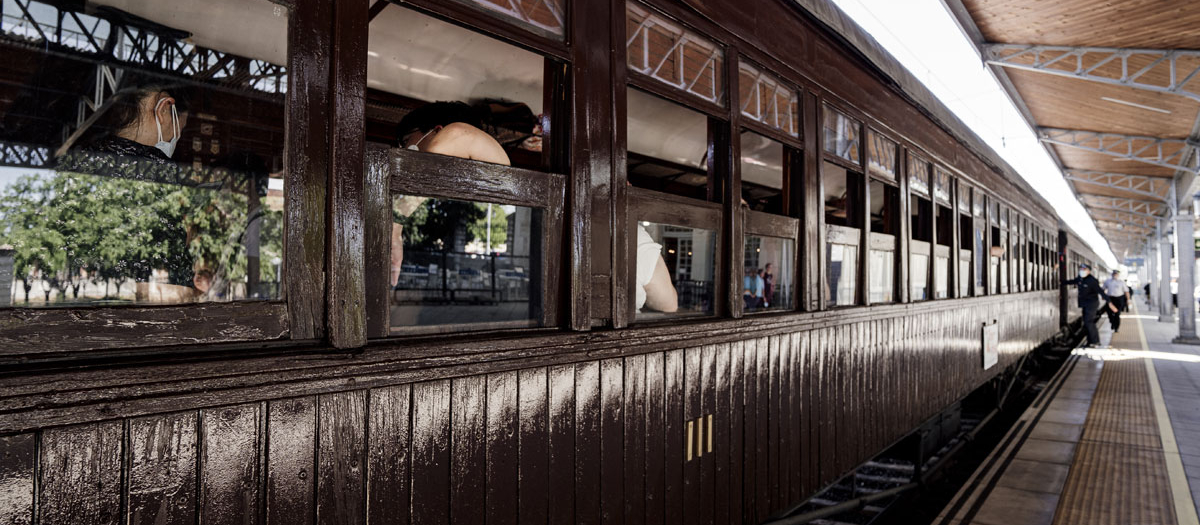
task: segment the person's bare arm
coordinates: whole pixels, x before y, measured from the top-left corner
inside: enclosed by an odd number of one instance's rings
[[[390,276],[389,283],[390,287],[394,287],[398,282],[402,267],[403,255],[403,225],[399,223],[392,223],[391,242],[390,265]]]
[[[644,287],[646,298],[645,307],[657,311],[668,313],[675,313],[678,308],[678,301],[677,292],[670,279],[670,275],[663,258],[659,255],[651,280]]]
[[[510,165],[510,160],[501,146],[495,139],[485,132],[468,124],[462,123],[452,123],[445,126],[429,139],[429,143],[422,147],[422,151],[504,165]]]

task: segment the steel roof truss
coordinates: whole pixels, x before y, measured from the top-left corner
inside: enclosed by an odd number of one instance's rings
[[[1079,46],[1059,46],[987,43],[982,46],[984,61],[989,64],[1050,74],[1164,93],[1176,94],[1200,101],[1200,93],[1186,89],[1187,84],[1200,74],[1200,64],[1192,60],[1200,57],[1200,50],[1111,48]],[[1167,85],[1147,81],[1142,77],[1164,64],[1168,67],[1169,81]],[[1117,78],[1097,73],[1100,68],[1119,60],[1121,67],[1121,76]],[[1150,59],[1150,63],[1135,71],[1130,71],[1130,58],[1141,60]],[[1085,65],[1085,56],[1090,60],[1100,58],[1090,65]],[[1074,68],[1063,68],[1064,63],[1074,63]],[[1188,59],[1186,64],[1179,63],[1181,58]]]
[[[1092,185],[1121,191],[1165,202],[1167,198],[1159,192],[1165,192],[1170,185],[1171,179],[1163,177],[1159,177],[1083,170],[1069,170],[1064,174],[1067,180],[1086,183]]]
[[[1115,157],[1192,173],[1200,173],[1200,162],[1192,151],[1200,148],[1200,143],[1190,139],[1175,139],[1052,128],[1038,128],[1038,134],[1042,142],[1089,151]]]

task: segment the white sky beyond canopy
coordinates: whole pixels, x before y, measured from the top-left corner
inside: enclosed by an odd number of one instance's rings
[[[1116,259],[1084,208],[1076,199],[1063,176],[1013,104],[983,64],[973,46],[939,0],[832,0],[913,74],[965,123],[994,149],[1038,192],[1055,208],[1065,223],[1075,230],[1110,267],[1116,267]]]

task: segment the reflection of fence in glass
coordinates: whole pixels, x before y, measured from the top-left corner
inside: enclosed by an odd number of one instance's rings
[[[530,300],[530,257],[501,254],[479,254],[441,250],[406,250],[400,276],[393,290],[393,303],[398,304],[450,304],[457,303],[480,304],[493,304],[505,302],[526,302]]]

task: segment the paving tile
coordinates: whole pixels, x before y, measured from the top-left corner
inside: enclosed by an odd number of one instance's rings
[[[1031,438],[1071,442],[1078,442],[1081,435],[1083,426],[1076,424],[1067,424],[1043,421],[1038,423],[1029,436]]]
[[[1069,467],[1063,464],[1014,459],[1006,468],[997,485],[1017,489],[1038,492],[1057,494],[1061,493],[1068,473]]]
[[[1055,398],[1061,400],[1070,400],[1091,401],[1094,396],[1095,390],[1094,388],[1087,389],[1077,388],[1065,389],[1061,390],[1055,394]]]
[[[997,486],[991,493],[979,512],[974,516],[970,523],[984,525],[1050,525],[1053,520],[1059,497],[1053,494],[1029,491]]]
[[[1027,439],[1018,452],[1015,458],[1026,460],[1066,465],[1070,465],[1074,457],[1076,443],[1038,439]]]
[[[1041,422],[1050,422],[1071,424],[1080,425],[1084,424],[1087,418],[1087,411],[1061,409],[1052,407],[1042,414]]]

